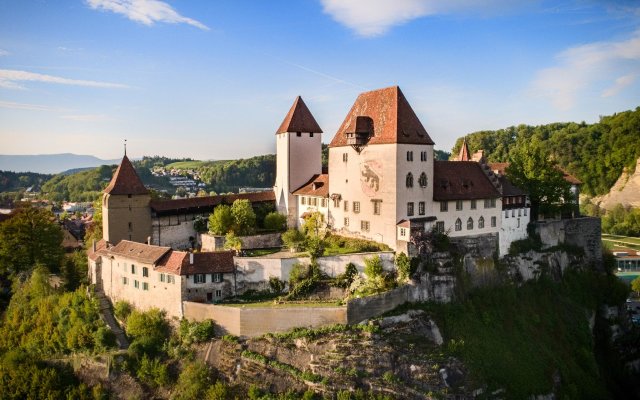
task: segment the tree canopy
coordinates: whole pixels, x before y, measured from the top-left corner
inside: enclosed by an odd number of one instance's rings
[[[62,232],[52,212],[44,209],[27,206],[22,206],[11,219],[0,224],[0,272],[11,274],[29,270],[37,264],[41,264],[56,272],[60,267],[63,255],[63,249],[61,245],[63,238]]]

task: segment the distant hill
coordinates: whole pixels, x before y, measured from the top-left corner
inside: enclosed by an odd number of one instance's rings
[[[0,170],[18,172],[30,172],[50,174],[60,173],[71,169],[88,168],[92,168],[104,165],[111,165],[120,163],[120,159],[110,160],[100,159],[94,156],[88,155],[80,155],[68,153],[62,154],[23,155],[0,155]]]

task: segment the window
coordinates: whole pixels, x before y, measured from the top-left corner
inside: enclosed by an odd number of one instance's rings
[[[461,231],[462,229],[462,223],[460,219],[461,218],[458,218],[455,223],[455,231]]]
[[[194,277],[194,283],[206,283],[206,274],[195,274]]]
[[[150,290],[149,289],[148,283],[147,282],[143,282],[142,285],[142,289],[146,291]]]
[[[474,223],[472,218],[470,216],[467,221],[467,230],[472,230],[473,228]]]
[[[512,211],[511,214],[512,217],[515,217],[515,209],[510,210]]]
[[[493,216],[491,218],[491,227],[496,227],[496,218],[497,217]]]
[[[142,269],[142,273],[143,277],[148,277],[148,269],[147,267],[143,267]]]
[[[355,213],[359,213],[360,211],[360,202],[356,201],[354,201],[353,204],[353,212]]]
[[[314,135],[314,133],[312,132],[310,132],[309,137],[313,137]]]
[[[296,135],[297,137],[301,137],[301,132],[297,132]]]
[[[301,203],[302,205],[306,205],[306,198],[303,196],[301,196]]]
[[[400,236],[403,237],[406,235],[406,229],[404,228],[400,228]]]
[[[361,230],[367,232],[368,232],[370,228],[370,224],[369,221],[361,221]]]
[[[427,153],[426,151],[422,151],[421,154],[421,161],[427,161]]]
[[[174,284],[175,282],[175,277],[172,275],[167,275],[167,283],[170,283]]]
[[[525,216],[527,216],[527,208],[525,207],[523,211],[524,211],[523,214]]]
[[[345,200],[344,203],[344,211],[349,211],[348,205],[348,201]]]
[[[442,202],[440,202],[440,211],[443,212],[447,212],[448,210],[448,202],[444,201]]]
[[[372,200],[373,206],[373,211],[374,215],[380,215],[381,211],[381,200]]]
[[[164,273],[160,273],[159,276],[160,282],[165,282],[166,280],[166,275]]]
[[[343,162],[347,162],[348,160],[348,153],[343,153],[342,157],[343,161]]]
[[[321,207],[326,208],[327,206],[327,200],[326,198],[322,198],[321,201]]]
[[[131,274],[136,274],[136,269],[135,265],[132,264],[131,267]]]
[[[309,199],[309,205],[311,205],[315,207],[315,205],[316,207],[318,203],[317,201],[318,199],[314,197],[313,197]]]
[[[334,208],[338,208],[339,206],[339,204],[340,200],[338,198],[334,198],[333,200]]]
[[[349,226],[349,219],[350,218],[346,217],[344,219],[344,226]]]
[[[478,227],[479,229],[483,229],[484,227],[484,222],[485,222],[483,217],[481,216],[478,221]]]
[[[222,291],[220,290],[216,290],[215,293],[215,297],[219,298],[222,297]]]
[[[424,188],[427,187],[428,181],[426,174],[427,173],[422,172],[419,178],[418,182],[420,186]]]
[[[125,285],[127,285],[128,281],[127,277],[122,277],[122,283]]]
[[[132,198],[132,194],[128,194],[127,196],[128,198]]]
[[[419,202],[418,205],[418,214],[420,215],[424,215],[425,213],[425,202]]]
[[[409,216],[413,216],[414,214],[414,203],[412,202],[408,202],[407,205],[407,215]]]
[[[139,282],[138,280],[134,280],[134,287],[138,289],[139,287]]]
[[[521,209],[518,209],[518,217],[522,216],[521,215]]]
[[[509,210],[505,210],[505,218],[509,218]]]
[[[471,200],[470,209],[475,210],[477,207],[475,198],[474,200]]]
[[[413,176],[411,172],[409,172],[406,176],[406,187],[408,188],[413,187]]]
[[[456,200],[456,211],[460,211],[463,210],[463,201],[461,200]]]
[[[413,161],[413,152],[411,151],[407,151],[407,161]]]
[[[437,221],[436,224],[436,228],[437,232],[442,233],[444,233],[444,221]]]
[[[223,281],[223,277],[222,273],[216,273],[212,274],[212,282],[214,282],[219,283]]]
[[[520,226],[520,218],[518,218],[517,221],[517,228],[521,227]]]
[[[494,198],[492,199],[485,199],[484,202],[484,207],[485,209],[490,208],[495,208],[496,206],[496,199]]]

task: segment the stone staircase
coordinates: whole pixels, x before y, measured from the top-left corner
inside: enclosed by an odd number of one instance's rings
[[[116,339],[119,349],[125,350],[129,347],[129,343],[127,338],[124,332],[114,317],[111,303],[102,291],[96,291],[95,295],[99,302],[99,306],[101,318],[115,335]]]

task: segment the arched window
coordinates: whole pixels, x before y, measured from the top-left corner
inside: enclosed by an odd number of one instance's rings
[[[478,221],[478,227],[479,229],[483,229],[484,227],[484,218],[481,216]]]
[[[473,228],[474,223],[472,218],[470,216],[467,221],[467,230],[472,230]]]
[[[409,187],[413,187],[413,176],[411,172],[409,172],[406,177],[406,187],[411,188]]]
[[[427,187],[428,180],[427,179],[426,173],[422,172],[419,178],[419,185],[424,188]]]
[[[458,218],[455,223],[455,231],[461,231],[462,227],[462,223],[460,219],[461,218]]]

